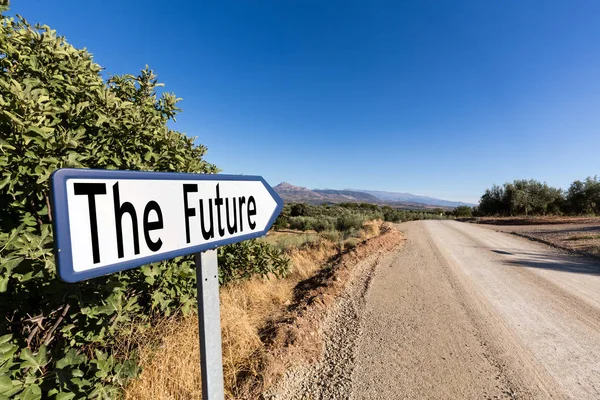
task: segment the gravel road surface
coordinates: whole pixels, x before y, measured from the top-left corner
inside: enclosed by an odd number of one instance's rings
[[[368,278],[368,289],[356,292],[363,298],[345,302],[354,308],[349,313],[343,304],[333,308],[329,322],[322,328],[327,337],[323,359],[315,365],[302,367],[289,374],[274,392],[273,398],[399,399],[430,398],[443,399],[546,398],[600,399],[600,266],[597,261],[566,254],[541,244],[481,226],[453,221],[419,221],[398,225],[406,234],[407,241],[398,251],[381,259]],[[322,375],[327,370],[335,380]],[[344,341],[348,334],[354,339]]]

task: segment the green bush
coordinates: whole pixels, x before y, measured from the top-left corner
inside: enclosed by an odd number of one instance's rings
[[[313,229],[317,232],[321,232],[333,230],[335,229],[335,224],[336,220],[332,217],[324,217],[326,216],[319,218],[315,218],[312,222],[312,229]]]
[[[332,217],[324,216],[319,217],[290,217],[289,221],[289,225],[290,229],[304,231],[313,230],[319,232],[336,229],[336,218]]]
[[[473,211],[471,207],[467,206],[458,206],[460,207],[456,207],[453,211],[453,215],[456,217],[463,218],[467,218],[472,217],[473,213]]]
[[[298,203],[292,205],[290,211],[290,215],[293,217],[304,216],[308,216],[309,214],[309,205],[304,203]]]
[[[338,231],[345,231],[360,230],[365,222],[365,218],[361,216],[357,215],[348,215],[346,216],[341,216],[337,218],[335,226]]]
[[[185,135],[168,127],[179,111],[177,97],[169,93],[156,94],[160,85],[151,70],[146,68],[138,75],[112,76],[106,83],[101,76],[102,68],[94,62],[90,53],[75,48],[46,26],[31,27],[25,20],[1,16],[0,33],[0,310],[3,317],[0,323],[0,398],[9,397],[27,399],[113,398],[124,381],[138,373],[135,357],[121,360],[112,351],[123,323],[150,323],[149,314],[171,314],[195,309],[196,297],[195,272],[191,257],[185,257],[75,284],[64,283],[58,280],[54,264],[49,185],[50,174],[60,167],[81,167],[106,169],[216,173],[216,167],[203,160],[206,148]],[[252,243],[220,250],[221,280],[226,281],[252,273],[283,273],[286,260],[269,247]]]
[[[283,254],[283,251],[276,248],[263,241],[252,240],[237,243],[232,245],[219,248],[219,280],[221,284],[226,284],[236,281],[242,281],[256,275],[266,277],[272,274],[278,277],[283,277],[288,271],[292,261]]]
[[[281,215],[279,216],[278,216],[274,224],[273,223],[273,228],[277,231],[288,228],[289,226],[289,221],[288,217],[282,217]]]
[[[321,233],[320,234],[320,235],[323,239],[334,243],[338,243],[340,240],[340,232],[336,231],[326,231]]]
[[[313,225],[314,219],[309,217],[292,217],[291,219],[290,217],[289,225],[290,229],[304,231],[311,230],[313,229]]]

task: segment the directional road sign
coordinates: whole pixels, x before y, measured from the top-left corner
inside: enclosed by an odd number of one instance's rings
[[[283,201],[261,176],[243,176],[75,169],[60,169],[52,174],[52,209],[56,255],[59,275],[64,281],[75,282],[195,252],[198,300],[203,400],[224,400],[221,343],[218,266],[216,247],[257,237],[266,233],[283,207]]]
[[[60,169],[52,175],[53,219],[59,275],[64,281],[75,282],[183,255],[202,252],[224,245],[257,237],[266,233],[283,207],[283,201],[261,176],[218,175],[77,169]]]

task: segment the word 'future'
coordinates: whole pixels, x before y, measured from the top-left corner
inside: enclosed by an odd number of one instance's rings
[[[199,198],[199,224],[203,239],[210,242],[217,234],[219,238],[225,237],[226,231],[231,235],[244,231],[244,210],[248,226],[251,231],[256,228],[256,223],[253,219],[257,213],[256,200],[252,195],[247,198],[244,196],[228,198],[221,198],[219,184],[215,187],[216,195],[214,199],[208,199],[205,209],[205,199]],[[124,258],[122,219],[126,213],[131,219],[133,227],[132,231],[134,248],[134,254],[140,254],[137,211],[131,202],[121,202],[119,191],[119,181],[113,185],[113,202],[118,258]],[[100,263],[100,254],[98,232],[98,223],[96,205],[96,196],[107,194],[106,183],[74,183],[74,195],[87,195],[90,222],[92,249],[94,263]],[[143,231],[146,244],[151,251],[156,252],[160,250],[163,244],[161,239],[152,240],[149,232],[164,229],[163,215],[159,204],[153,200],[149,200],[146,205],[143,212]],[[190,233],[192,217],[197,215],[196,208],[189,203],[188,194],[198,192],[198,184],[183,184],[183,204],[184,208],[186,243],[191,243]],[[156,212],[156,218],[153,222],[149,220],[151,211]],[[216,225],[214,218],[216,210]],[[226,225],[222,222],[226,219]]]

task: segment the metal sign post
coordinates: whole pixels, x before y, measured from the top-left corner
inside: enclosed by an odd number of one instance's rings
[[[210,400],[224,400],[224,394],[220,316],[220,312],[217,250],[211,250],[201,253],[196,253],[195,258],[197,285],[199,334],[201,360],[202,392],[203,399]]]
[[[77,282],[184,255],[195,254],[198,298],[199,326],[203,395],[204,400],[224,400],[222,359],[217,247],[265,235],[283,208],[283,201],[261,176],[208,175],[197,174],[77,169],[60,169],[53,173],[51,181],[55,254],[59,277],[66,282]]]

